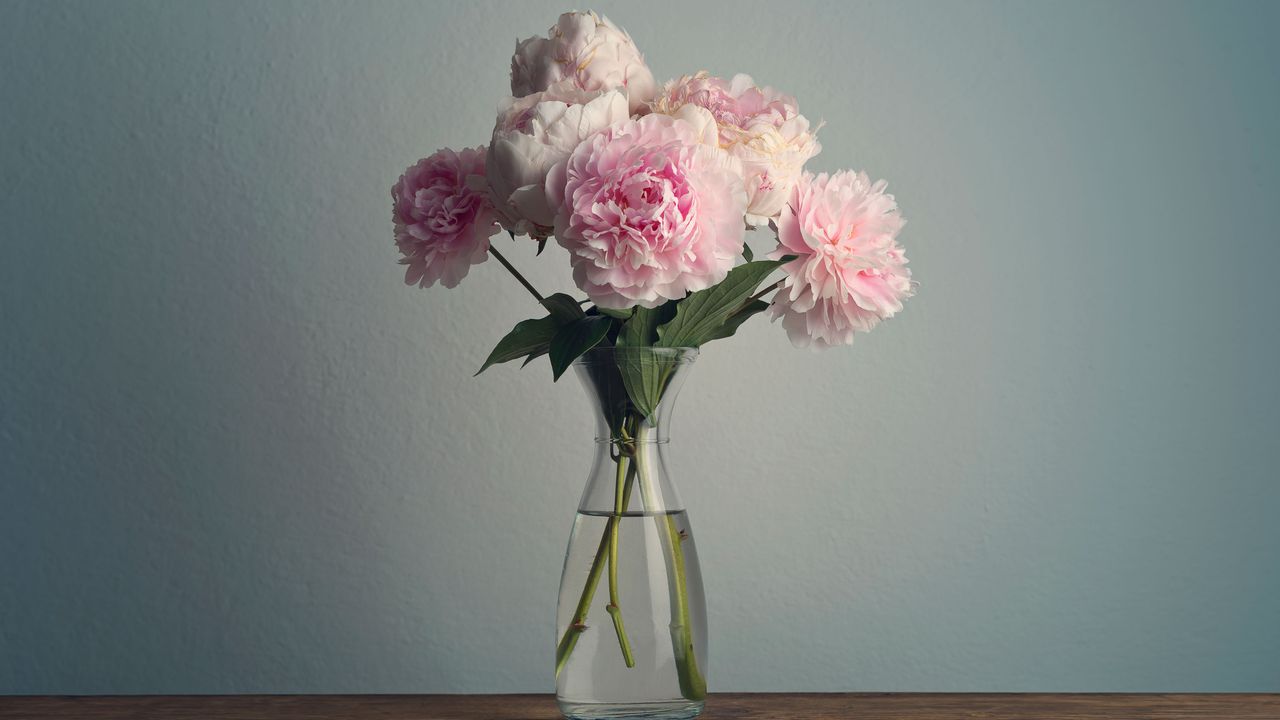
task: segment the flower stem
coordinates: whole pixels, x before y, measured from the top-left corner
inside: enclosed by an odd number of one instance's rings
[[[607,612],[611,615],[625,664],[628,668],[634,667],[635,663],[628,638],[625,631],[619,603],[618,582],[618,542],[620,521],[625,510],[624,497],[627,487],[628,468],[630,464],[628,456],[620,455],[617,460],[614,514],[609,519],[609,566],[608,577],[610,602],[606,607]]]
[[[754,302],[761,299],[765,295],[776,290],[781,290],[786,278],[783,279],[769,285],[744,301],[731,314],[735,314],[744,310],[750,306]]]
[[[652,447],[646,437],[652,429],[641,425],[636,432],[636,452],[634,460],[639,478],[642,498],[646,511],[654,516],[666,563],[672,618],[670,628],[678,678],[682,695],[689,700],[703,700],[706,695],[706,682],[699,669],[693,645],[691,618],[689,609],[685,566],[680,533],[673,516],[660,508],[660,499],[648,466],[648,454]]]
[[[609,554],[614,518],[611,517],[605,528],[588,574],[587,580],[572,618],[557,646],[556,661],[556,675],[558,676],[570,657],[579,637],[588,628],[585,624],[589,608]],[[627,470],[622,495],[622,506],[627,508],[636,475],[636,467],[633,462]],[[630,653],[629,644],[623,648],[624,660]],[[620,464],[626,456],[621,456],[617,460]],[[625,641],[624,637],[620,637],[620,643]]]
[[[744,305],[749,305],[750,303],[760,299],[765,295],[775,290],[781,289],[782,285],[785,281],[785,278],[766,287],[748,299]]]
[[[556,676],[558,677],[574,648],[581,633],[587,629],[585,622],[591,601],[603,570],[607,552],[610,533],[607,526],[589,571],[588,577],[575,612],[570,622],[557,646],[556,659]]]
[[[671,628],[673,647],[675,648],[679,681],[682,693],[687,699],[698,700],[705,698],[706,692],[705,680],[699,670],[693,645],[691,620],[688,602],[685,565],[681,544],[683,538],[673,515],[665,515],[671,552],[671,565],[676,586],[675,590],[678,600]]]
[[[489,252],[537,299],[540,304],[545,303],[545,299],[532,285],[496,248],[490,245]]]

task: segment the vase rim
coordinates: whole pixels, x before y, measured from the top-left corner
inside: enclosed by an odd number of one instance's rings
[[[651,346],[637,347],[600,346],[589,351],[573,361],[573,365],[593,365],[605,363],[613,363],[618,355],[629,356],[650,356],[665,362],[676,364],[685,364],[692,363],[697,357],[700,351],[695,347],[655,347]]]

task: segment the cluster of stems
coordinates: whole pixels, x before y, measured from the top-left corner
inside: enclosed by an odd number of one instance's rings
[[[617,580],[619,531],[620,523],[629,506],[633,488],[639,484],[645,516],[656,523],[666,567],[672,617],[670,628],[678,679],[683,696],[692,700],[704,699],[706,692],[705,681],[699,669],[693,643],[693,631],[689,607],[686,574],[681,532],[672,514],[662,511],[659,491],[651,474],[645,445],[652,442],[648,436],[652,431],[640,417],[633,414],[615,432],[610,453],[615,463],[615,497],[614,510],[607,522],[573,616],[557,646],[556,671],[558,676],[571,655],[579,637],[587,629],[586,620],[602,574],[607,566],[609,600],[604,609],[611,617],[626,667],[634,667],[635,662],[623,619]]]
[[[672,617],[670,629],[679,682],[683,696],[691,700],[702,700],[706,694],[705,680],[699,670],[693,643],[693,630],[689,608],[684,554],[681,545],[683,537],[672,515],[663,511],[661,498],[649,466],[650,454],[645,446],[653,442],[649,436],[653,429],[637,412],[631,412],[613,431],[611,454],[616,466],[614,510],[607,522],[572,619],[557,645],[556,670],[557,677],[568,661],[581,634],[587,629],[586,619],[602,574],[607,564],[609,602],[604,608],[611,618],[625,664],[629,668],[636,664],[624,624],[618,588],[618,553],[620,524],[629,506],[633,487],[639,484],[645,516],[656,522],[666,568]],[[545,298],[491,245],[490,252],[541,304]]]

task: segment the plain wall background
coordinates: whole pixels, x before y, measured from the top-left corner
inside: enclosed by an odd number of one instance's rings
[[[1272,3],[823,3],[596,3],[633,34],[660,80],[694,70],[747,73],[796,95],[809,118],[827,120],[814,170],[858,168],[889,180],[909,220],[902,237],[922,289],[902,315],[848,348],[819,354],[791,349],[780,326],[757,321],[702,354],[677,409],[672,462],[699,538],[710,605],[712,690],[1280,691],[1280,408],[1277,197],[1280,192],[1280,5]],[[545,364],[470,377],[500,335],[538,309],[496,263],[478,266],[457,291],[405,288],[391,237],[389,188],[404,166],[440,147],[487,143],[515,39],[543,32],[565,8],[558,3],[188,2],[0,3],[0,648],[2,693],[547,691],[551,688],[554,604],[564,544],[590,457],[591,418],[574,379],[553,385]],[[569,287],[566,256],[508,242],[509,254],[543,290]]]

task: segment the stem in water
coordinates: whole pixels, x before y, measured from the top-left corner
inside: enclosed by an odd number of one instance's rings
[[[610,518],[605,528],[588,574],[588,578],[581,595],[573,617],[557,645],[556,662],[556,675],[558,676],[570,657],[581,633],[587,629],[585,622],[595,592],[609,555],[614,518]],[[636,474],[636,463],[629,463],[623,488],[621,505],[625,509],[628,505]],[[628,644],[623,645],[624,660],[632,653]],[[620,639],[620,643],[626,643],[625,634]],[[619,462],[627,456],[619,456]],[[633,660],[629,667],[634,665]]]
[[[672,516],[659,507],[660,498],[649,469],[649,455],[656,446],[647,438],[652,429],[641,424],[636,433],[636,453],[634,459],[646,512],[652,514],[656,523],[666,565],[672,617],[670,627],[678,677],[682,695],[689,700],[703,700],[706,695],[706,682],[699,669],[693,646],[691,621],[689,608],[684,558],[679,531]]]
[[[606,608],[612,619],[626,667],[634,667],[635,663],[630,644],[625,631],[619,603],[618,586],[618,549],[619,527],[625,507],[624,499],[627,489],[628,468],[630,464],[629,459],[626,455],[619,455],[616,461],[617,466],[616,477],[614,512],[608,522],[609,539],[608,556],[609,570],[608,577],[610,601]]]

